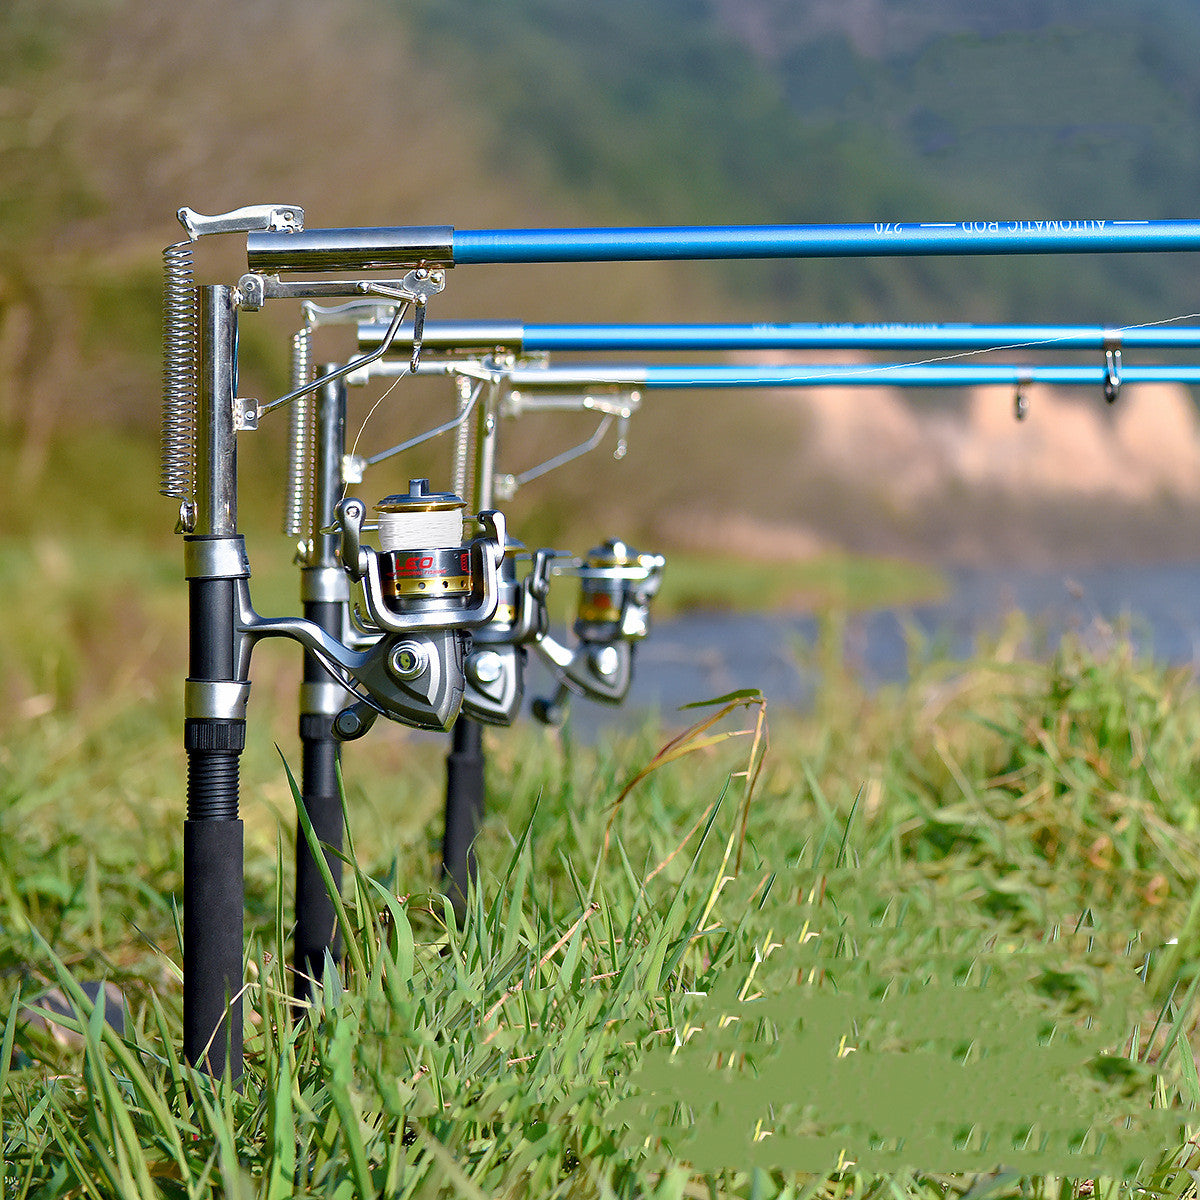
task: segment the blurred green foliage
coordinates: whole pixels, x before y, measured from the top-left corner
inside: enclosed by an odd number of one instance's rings
[[[846,31],[812,32],[811,6],[748,2],[736,27],[761,25],[781,39],[758,55],[718,19],[721,5],[703,0],[497,0],[423,0],[402,6],[434,54],[459,67],[491,114],[497,165],[536,161],[616,217],[651,222],[835,222],[1019,217],[1186,216],[1200,193],[1199,22],[1193,6],[1156,3],[1090,5],[1085,15],[1060,5],[1015,6],[982,19],[955,2],[919,15],[931,32],[917,44],[884,45],[872,58],[854,48]],[[1192,309],[1187,263],[1111,261],[982,262],[969,269],[936,261],[780,264],[730,269],[745,296],[765,298],[830,318],[1134,320]],[[900,3],[884,13],[894,25],[919,6]],[[846,6],[846,29],[859,18]]]

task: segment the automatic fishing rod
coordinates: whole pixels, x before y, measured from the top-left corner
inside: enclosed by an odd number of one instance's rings
[[[184,835],[184,1045],[186,1059],[207,1071],[239,1078],[242,1067],[242,994],[243,852],[238,776],[245,736],[251,650],[261,637],[282,636],[298,641],[355,700],[337,715],[344,733],[379,714],[423,728],[447,728],[462,707],[463,659],[470,632],[495,616],[506,537],[502,516],[486,509],[471,516],[471,540],[463,540],[464,501],[456,493],[438,493],[420,480],[375,505],[379,521],[367,521],[367,503],[352,496],[335,504],[330,532],[348,585],[358,593],[366,625],[380,640],[360,650],[305,617],[262,618],[250,604],[248,559],[237,515],[237,435],[255,429],[264,415],[331,386],[388,351],[387,337],[378,349],[296,384],[285,394],[265,404],[237,394],[239,317],[277,300],[372,299],[396,305],[392,326],[413,318],[410,364],[418,366],[427,304],[445,288],[447,270],[454,266],[634,260],[1119,252],[1200,250],[1200,221],[1036,221],[806,226],[739,226],[561,230],[456,230],[448,226],[307,230],[297,205],[258,205],[213,217],[179,209],[187,237],[165,250],[162,493],[177,500],[189,590],[190,636],[184,739],[188,762],[187,813]],[[194,284],[193,243],[208,234],[246,233],[248,271],[234,284]],[[379,532],[378,549],[363,541],[367,532]]]
[[[577,689],[607,703],[620,703],[632,679],[630,644],[648,631],[648,606],[662,573],[662,558],[633,551],[620,539],[610,539],[579,561],[545,548],[528,555],[523,545],[510,537],[501,567],[499,604],[492,620],[474,631],[464,666],[464,691],[461,713],[453,728],[447,775],[441,881],[461,918],[476,869],[472,846],[482,820],[485,799],[483,726],[509,726],[523,706],[526,658],[534,647]],[[484,378],[474,378],[468,368],[486,369],[485,359],[472,364],[456,356],[458,401],[456,416],[418,436],[372,454],[340,455],[344,477],[361,480],[364,472],[439,434],[456,433],[454,478],[456,489],[469,493],[475,506],[489,508],[496,497],[510,498],[518,488],[600,446],[611,424],[617,423],[616,457],[623,457],[627,424],[641,397],[635,390],[616,388],[597,398],[559,390],[539,407],[560,411],[600,413],[598,431],[583,443],[515,475],[498,471],[499,433],[499,410],[500,390]],[[575,648],[566,648],[550,637],[546,602],[552,574],[575,574],[589,601],[588,637]],[[379,358],[343,377],[349,384],[362,384],[390,371]],[[328,312],[306,303],[305,311],[313,321],[344,321],[347,306]],[[436,355],[426,346],[418,371],[423,374],[442,372]],[[605,596],[616,611],[599,611]],[[411,361],[404,362],[403,374],[412,372]],[[327,452],[323,457],[333,462],[340,456]]]
[[[618,415],[624,426],[646,388],[809,386],[842,382],[861,386],[891,381],[902,387],[1003,383],[1015,387],[1014,412],[1019,420],[1027,414],[1026,384],[1044,381],[1100,385],[1111,402],[1120,393],[1122,346],[1200,346],[1200,329],[1121,329],[1101,326],[740,324],[704,325],[531,325],[510,321],[450,321],[425,324],[422,372],[488,380],[501,397],[498,412],[509,417],[536,410],[589,411]],[[544,723],[560,723],[571,691],[612,703],[623,699],[631,681],[633,639],[621,634],[644,620],[660,571],[647,573],[636,586],[650,589],[636,599],[614,587],[614,580],[641,558],[616,541],[595,548],[575,569],[581,578],[575,647],[568,649],[544,633],[533,644],[559,683],[555,695],[533,701],[533,714]],[[668,370],[643,364],[551,366],[544,356],[552,350],[829,349],[843,347],[981,350],[1004,344],[1032,346],[1040,350],[1103,350],[1106,362],[1095,370],[1021,365],[955,373],[942,366],[903,363],[800,368],[782,364],[755,370],[709,364]],[[462,746],[470,726],[461,718],[454,731],[455,747],[448,762],[443,877],[450,883],[471,874],[461,848],[451,853],[451,828],[477,830],[483,809],[483,751],[481,741]],[[499,495],[510,496],[517,485],[594,448],[607,427],[603,422],[592,439],[519,476],[495,474],[492,486]],[[409,372],[412,364],[384,356],[354,373],[352,383]],[[375,350],[389,326],[378,320],[358,324],[359,352]],[[1188,371],[1175,368],[1145,371],[1135,367],[1131,382],[1168,378],[1188,382]],[[489,652],[484,654],[492,680],[515,679]],[[411,328],[400,329],[393,349],[404,354],[411,343]],[[477,718],[493,724],[509,724],[514,713],[511,708],[499,718]],[[609,606],[601,621],[596,598]],[[504,695],[516,698],[520,690],[509,686]],[[632,624],[624,625],[620,613],[625,608]]]

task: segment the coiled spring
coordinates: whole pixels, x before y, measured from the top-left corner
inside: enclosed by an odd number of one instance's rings
[[[287,476],[282,532],[289,536],[308,537],[311,532],[313,463],[315,451],[315,397],[308,393],[290,404]],[[292,390],[298,389],[311,382],[314,377],[312,358],[312,327],[306,326],[293,335]]]
[[[161,455],[160,494],[188,502],[193,498],[195,486],[195,444],[197,369],[197,335],[196,300],[193,285],[193,243],[184,241],[163,250],[164,285],[163,300],[163,395],[161,425]]]
[[[469,455],[472,433],[470,421],[464,420],[457,426],[452,490],[459,496],[466,497],[469,478]],[[464,376],[457,376],[456,381],[460,414],[471,405],[473,398],[472,381]]]

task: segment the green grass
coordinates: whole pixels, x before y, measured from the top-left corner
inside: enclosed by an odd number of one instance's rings
[[[774,715],[770,746],[752,794],[742,773],[762,749],[753,697],[711,729],[657,757],[652,733],[591,751],[525,728],[491,736],[491,809],[478,846],[484,876],[461,931],[431,893],[441,744],[395,732],[352,747],[346,765],[352,855],[344,895],[347,965],[327,974],[318,1010],[296,1023],[285,998],[294,806],[271,736],[292,756],[293,732],[256,722],[243,766],[243,807],[248,825],[247,1073],[241,1093],[195,1078],[178,1059],[181,1020],[175,899],[180,893],[181,768],[176,723],[164,693],[127,690],[102,706],[9,723],[0,769],[0,1003],[8,1013],[1,1096],[7,1195],[207,1195],[854,1196],[1075,1195],[1062,1177],[957,1175],[907,1170],[880,1176],[832,1161],[809,1173],[758,1167],[752,1141],[720,1169],[690,1169],[676,1150],[692,1120],[669,1117],[661,1139],[621,1107],[635,1078],[705,1016],[698,996],[796,998],[795,957],[807,928],[820,933],[827,975],[802,984],[825,996],[838,972],[872,966],[871,935],[910,973],[937,946],[1059,952],[1051,977],[1084,1005],[1056,1018],[1064,1028],[1087,1024],[1089,989],[1130,981],[1146,952],[1178,936],[1133,997],[1122,1039],[1136,1047],[1121,1075],[1131,1115],[1174,1104],[1184,1119],[1200,1098],[1190,1052],[1200,935],[1191,901],[1199,866],[1200,698],[1189,678],[1135,660],[1121,643],[1069,643],[1049,664],[1015,662],[1004,639],[969,666],[929,665],[910,686],[868,697],[843,680],[806,721]],[[132,1020],[124,1040],[96,1023],[79,996],[81,1042],[64,1048],[19,1014],[48,988],[105,976],[124,988]],[[1168,1196],[1188,1194],[1192,1151],[1178,1135],[1136,1173],[1137,1185]],[[1134,1195],[1133,1179],[1098,1179],[1097,1195]]]
[[[295,700],[300,658],[292,647],[264,645],[255,661],[250,742],[241,761],[247,892],[246,1074],[241,1092],[195,1077],[180,1060],[181,686],[186,635],[177,544],[141,535],[161,502],[111,480],[112,457],[75,450],[56,467],[53,512],[70,513],[71,491],[107,498],[52,526],[11,493],[0,562],[7,617],[0,638],[0,948],[2,1196],[393,1195],[843,1197],[1074,1196],[1074,1181],[1044,1174],[943,1173],[936,1157],[884,1174],[818,1153],[807,1170],[781,1169],[753,1128],[773,1120],[778,1135],[837,1110],[832,1090],[801,1090],[807,1110],[771,1103],[749,1126],[731,1106],[757,1070],[761,1093],[796,1039],[795,1020],[853,979],[869,992],[888,971],[903,993],[949,948],[994,972],[1029,970],[1000,996],[1024,1001],[1067,1041],[1104,1026],[1106,997],[1125,995],[1120,1030],[1069,1078],[1031,1083],[1029,1096],[1071,1112],[1079,1094],[1118,1100],[1135,1125],[1162,1114],[1191,1123],[1200,1092],[1194,1060],[1200,922],[1192,899],[1200,869],[1200,696],[1189,676],[1137,660],[1119,639],[1098,629],[1039,664],[1015,657],[1028,632],[1017,622],[970,664],[948,665],[917,645],[911,684],[865,695],[841,662],[838,609],[825,613],[816,658],[826,681],[810,717],[771,712],[769,750],[754,697],[731,701],[723,721],[664,748],[655,731],[593,749],[528,726],[489,734],[489,811],[477,847],[483,875],[461,930],[429,884],[437,876],[444,741],[385,726],[346,751],[346,796],[353,850],[343,899],[348,961],[327,973],[318,1009],[297,1022],[286,999],[296,808],[279,750],[296,766]],[[1136,1169],[1096,1181],[1095,1195],[1187,1194],[1199,1162],[1177,1131]],[[131,1017],[123,1040],[95,1021],[73,981],[102,979],[122,987]],[[64,1046],[29,1015],[55,987],[78,1001],[80,1037]],[[296,579],[284,561],[254,577],[254,598],[265,613],[292,608]],[[853,1049],[889,1053],[910,1034],[866,1021]],[[667,1070],[683,1107],[626,1107]],[[253,539],[274,538],[253,472],[245,489]],[[857,564],[831,563],[825,577],[846,580],[846,598],[867,589]],[[893,1122],[921,1118],[913,1097],[886,1108]]]

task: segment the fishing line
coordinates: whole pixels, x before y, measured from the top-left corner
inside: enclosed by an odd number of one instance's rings
[[[1018,343],[1007,343],[928,358],[908,363],[878,364],[876,369],[884,376],[889,371],[934,365],[996,352],[1041,347],[1055,344],[1067,338],[1063,336]],[[1125,333],[1134,330],[1159,327],[1179,322],[1200,319],[1200,313],[1191,313],[1139,324],[1116,327],[1109,330],[1113,337],[1119,337]],[[812,378],[838,380],[838,372],[833,371],[826,373],[815,373]],[[869,370],[872,364],[866,364]]]
[[[387,389],[375,402],[364,418],[352,445],[349,456],[353,458],[356,454],[358,444],[367,424],[379,406],[387,399],[403,378],[411,374],[411,369],[406,366]],[[343,481],[343,498],[345,494],[346,483]]]

